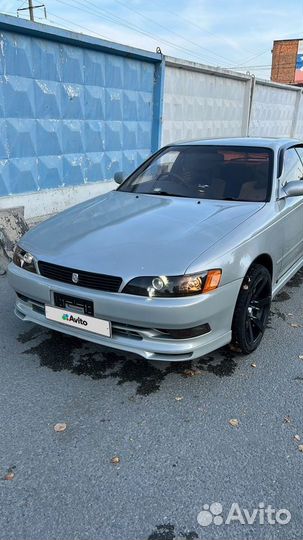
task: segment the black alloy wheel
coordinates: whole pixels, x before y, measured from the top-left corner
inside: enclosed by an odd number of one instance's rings
[[[233,345],[240,349],[244,354],[248,354],[254,351],[259,345],[264,334],[269,315],[272,295],[272,285],[271,276],[267,268],[259,264],[253,264],[250,268],[244,280],[238,297],[233,319],[232,328],[232,341]]]

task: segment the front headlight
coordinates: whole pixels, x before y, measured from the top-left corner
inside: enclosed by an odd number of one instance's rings
[[[31,253],[27,252],[20,247],[16,245],[13,256],[13,262],[19,267],[31,272],[36,273],[37,273],[36,268],[34,256]]]
[[[122,291],[124,293],[142,296],[157,297],[179,297],[190,296],[210,292],[218,287],[221,279],[222,272],[220,269],[216,269],[196,274],[177,276],[158,276],[138,277],[133,279],[126,285]]]

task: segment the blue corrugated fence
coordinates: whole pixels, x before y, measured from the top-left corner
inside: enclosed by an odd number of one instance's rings
[[[51,27],[36,24],[6,16],[0,17],[0,196],[40,191],[44,189],[71,186],[111,179],[117,170],[129,172],[137,167],[159,144],[163,83],[163,61],[161,55],[150,53]]]

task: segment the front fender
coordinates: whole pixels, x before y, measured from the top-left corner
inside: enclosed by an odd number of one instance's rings
[[[215,268],[222,268],[222,285],[239,279],[243,279],[254,260],[261,255],[266,255],[271,258],[273,267],[273,282],[276,282],[279,276],[281,255],[282,251],[282,238],[279,221],[277,221],[271,205],[270,205],[245,222],[244,226],[240,226],[228,236],[214,246],[191,263],[186,270],[186,273],[194,273]]]

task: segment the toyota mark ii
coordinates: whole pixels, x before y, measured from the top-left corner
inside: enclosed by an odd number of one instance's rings
[[[66,210],[26,233],[16,248],[13,261],[9,266],[9,281],[17,293],[15,311],[19,318],[102,345],[136,353],[147,359],[162,360],[190,360],[201,356],[231,342],[244,353],[251,353],[259,345],[265,330],[272,298],[303,264],[303,145],[297,139],[237,138],[194,141],[166,146],[148,159],[124,181],[121,172],[114,176],[119,188]]]

